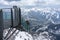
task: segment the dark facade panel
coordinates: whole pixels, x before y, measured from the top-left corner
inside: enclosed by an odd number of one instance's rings
[[[0,40],[3,40],[3,27],[4,29],[3,24],[3,14],[1,9],[0,11]]]

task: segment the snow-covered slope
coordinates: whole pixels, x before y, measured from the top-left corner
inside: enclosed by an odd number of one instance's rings
[[[23,16],[25,20],[29,20],[30,24],[29,28],[30,26],[30,33],[22,31],[18,31],[20,32],[15,36],[15,40],[59,40],[60,36],[60,10],[59,9],[51,8],[32,8],[28,9],[22,9],[22,16]]]
[[[32,36],[30,35],[32,34],[28,34],[27,32],[19,32],[19,33],[15,38],[15,40],[55,40],[57,38],[50,34],[50,36],[48,32],[46,32],[40,33],[39,35],[35,34]]]
[[[50,21],[55,24],[60,24],[59,20],[60,22],[60,11],[58,9],[52,8],[54,9],[50,8],[32,8],[30,9],[23,9],[26,11],[22,12],[22,13],[25,18],[38,23],[43,23],[43,24],[48,22],[49,21]]]
[[[34,40],[55,40],[55,38],[57,35],[60,35],[59,33],[60,33],[60,12],[59,9],[56,9],[56,8],[31,8],[31,9],[24,9],[26,11],[22,12],[22,15],[26,20],[29,20],[30,23],[30,30],[32,34],[35,35],[35,36],[33,36]],[[41,34],[46,32],[47,36],[49,36],[47,39],[45,39],[46,38],[44,35],[43,36]],[[49,38],[50,36],[53,36],[53,37]],[[36,36],[37,36],[37,39]],[[55,37],[53,38],[53,37]],[[55,25],[55,26],[54,25]],[[59,25],[59,26],[58,25]],[[54,30],[55,29],[55,30]],[[39,36],[38,36],[39,35]],[[50,35],[50,36],[49,35]],[[52,39],[51,38],[52,38]],[[56,39],[57,40],[57,39]]]
[[[15,38],[15,40],[33,40],[33,37],[29,34],[26,32],[22,31],[21,30]]]

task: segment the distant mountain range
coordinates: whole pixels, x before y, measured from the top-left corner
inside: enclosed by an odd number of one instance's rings
[[[37,8],[33,8],[31,9],[24,9],[26,10],[21,13],[23,14],[22,17],[23,15],[25,19],[28,19],[33,22],[36,22],[36,25],[38,23],[43,24],[47,24],[45,23],[51,22],[55,24],[60,24],[60,10],[58,9],[46,8],[40,8],[42,9]]]

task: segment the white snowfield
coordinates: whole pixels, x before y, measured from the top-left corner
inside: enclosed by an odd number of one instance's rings
[[[34,34],[32,35],[27,32],[21,31],[14,37],[13,37],[15,35],[12,35],[12,36],[9,40],[55,40],[57,38],[52,35],[49,35],[49,33],[45,31],[38,34]],[[7,31],[7,30],[6,29],[6,31]],[[14,32],[14,34],[15,34],[15,33]],[[6,34],[5,33],[5,35],[6,35]]]
[[[33,37],[31,35],[26,32],[20,31],[16,37],[15,36],[15,40],[33,40]]]
[[[46,32],[40,33],[39,35],[35,34],[33,36],[30,34],[26,32],[20,31],[19,33],[15,38],[15,40],[54,40],[56,38],[51,35],[50,37],[48,32]]]

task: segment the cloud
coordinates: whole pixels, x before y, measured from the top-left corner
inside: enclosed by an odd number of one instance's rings
[[[0,4],[4,5],[8,5],[13,6],[13,5],[22,6],[38,6],[36,7],[41,6],[53,6],[60,5],[60,0],[12,0],[14,1],[10,0],[1,0],[0,3]]]
[[[34,0],[16,0],[18,1],[12,0],[14,1],[10,0],[0,0],[0,4],[4,5],[8,5],[13,6],[11,5],[23,6],[33,5],[34,4]]]
[[[9,5],[7,1],[3,0],[0,0],[0,4],[3,5]]]
[[[19,0],[4,0],[6,1],[10,1],[8,2],[15,1],[21,1]]]

